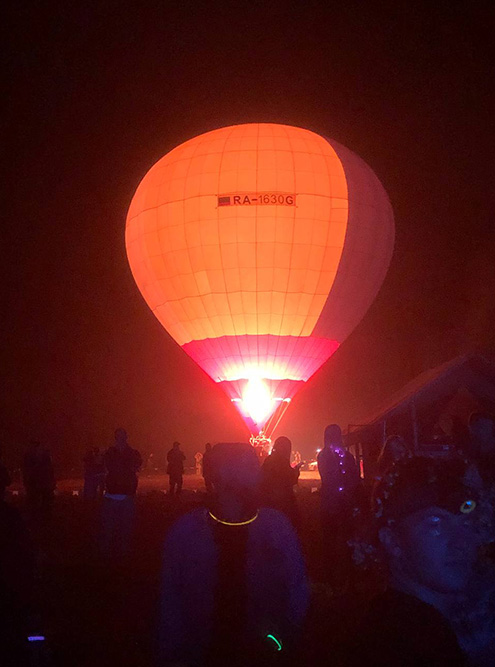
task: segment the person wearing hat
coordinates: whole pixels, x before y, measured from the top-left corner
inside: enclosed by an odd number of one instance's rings
[[[288,519],[275,509],[260,507],[258,502],[259,462],[253,447],[243,443],[219,443],[211,449],[211,474],[213,493],[209,498],[209,506],[194,510],[178,519],[167,535],[164,551],[158,634],[158,664],[216,665],[245,666],[268,664],[290,654],[308,607],[309,592],[306,570],[298,539]]]
[[[479,540],[476,523],[477,498],[467,484],[467,466],[462,460],[438,460],[416,457],[398,463],[384,475],[375,488],[373,500],[373,513],[382,554],[388,569],[388,585],[386,590],[374,599],[357,635],[349,664],[364,667],[386,667],[400,665],[404,667],[456,667],[469,664],[466,653],[462,650],[453,618],[454,611],[472,584]]]

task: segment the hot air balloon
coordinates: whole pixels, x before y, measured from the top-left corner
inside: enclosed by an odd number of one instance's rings
[[[126,220],[126,248],[132,274],[147,304],[170,335],[231,398],[255,437],[260,432],[269,436],[293,396],[330,357],[362,318],[382,284],[392,255],[394,239],[393,214],[386,192],[371,169],[355,154],[336,142],[305,129],[280,124],[260,123],[218,128],[187,141],[166,154],[148,171],[135,192]]]

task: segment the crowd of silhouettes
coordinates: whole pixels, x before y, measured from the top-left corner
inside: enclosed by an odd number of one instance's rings
[[[354,631],[346,638],[336,663],[325,652],[333,630],[315,640],[311,625],[311,587],[304,551],[305,528],[298,505],[297,487],[303,462],[291,463],[291,441],[283,435],[276,439],[270,455],[261,461],[253,447],[244,443],[207,444],[199,460],[206,493],[191,511],[181,513],[185,455],[177,441],[167,453],[170,506],[180,515],[169,529],[164,543],[156,634],[156,665],[303,665],[310,655],[312,664],[338,664],[353,667],[458,667],[487,667],[495,664],[495,425],[491,414],[472,413],[464,438],[455,451],[441,459],[418,454],[400,435],[389,435],[380,452],[371,481],[361,479],[358,464],[346,446],[340,427],[333,423],[326,428],[317,460],[321,483],[316,537],[324,564],[321,582],[326,595],[336,601],[356,594],[355,575],[359,566],[378,573],[375,595],[364,604]],[[131,548],[141,454],[129,444],[126,430],[118,428],[113,445],[105,451],[92,447],[84,457],[84,502],[98,520],[98,553],[103,562],[126,564]],[[7,635],[1,649],[17,665],[33,663],[25,641],[37,624],[33,594],[36,570],[33,545],[20,512],[5,500],[5,489],[12,483],[8,470],[0,463],[0,608]],[[49,521],[54,501],[55,478],[50,452],[34,440],[24,458],[22,468],[27,514],[33,521]],[[325,617],[317,621],[325,628]]]

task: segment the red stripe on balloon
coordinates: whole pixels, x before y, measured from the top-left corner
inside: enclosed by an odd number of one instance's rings
[[[260,377],[267,379],[290,378],[296,382],[307,381],[336,350],[340,343],[334,340],[312,336],[304,337],[266,335],[226,336],[192,341],[183,345],[182,349],[216,382],[230,381],[249,377],[253,369],[257,369]]]

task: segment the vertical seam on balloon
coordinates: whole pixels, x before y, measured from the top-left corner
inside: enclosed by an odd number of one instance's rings
[[[211,287],[208,278],[208,286],[209,292],[206,294],[201,294],[198,282],[196,278],[196,273],[194,273],[196,283],[198,290],[199,298],[205,315],[204,319],[208,322],[211,318],[204,301],[204,296],[212,295]],[[198,226],[199,238],[199,246],[201,249],[201,253],[204,265],[205,264],[204,247],[201,237],[201,222]],[[205,327],[205,324],[201,323],[201,327],[203,328],[203,335],[205,339],[209,339],[208,331]],[[213,298],[210,305],[215,309],[212,312],[218,315],[216,309]],[[198,146],[204,145],[206,137],[205,136],[202,142]],[[201,198],[205,196],[203,192],[201,192],[200,201],[200,207],[201,205]],[[209,325],[213,333],[213,327],[210,320]],[[206,268],[204,270],[207,276]],[[203,156],[203,160],[207,156]]]
[[[314,151],[314,147],[309,144],[307,135],[305,132],[305,136],[301,138],[304,143],[306,155],[309,155],[311,161],[312,179],[312,189],[314,194],[316,194],[314,171],[313,162],[312,164],[311,156]],[[298,377],[302,377],[305,364],[304,353],[298,359],[294,370]],[[305,325],[305,320],[299,327],[298,334],[298,338],[301,338]],[[301,301],[301,294],[306,294],[302,288],[296,312],[298,314]],[[315,220],[314,201],[314,196],[313,199],[313,220]],[[305,278],[307,277],[308,269],[308,264],[306,264],[305,273]],[[309,247],[309,251],[311,254],[311,249],[313,245],[311,240]],[[308,316],[308,312],[306,312],[306,320]],[[304,352],[307,346],[305,343]]]
[[[318,319],[313,330],[320,329],[319,325],[320,319],[324,312],[328,302],[336,285],[339,286],[339,278],[349,273],[347,266],[342,263],[346,249],[346,244],[348,243],[351,232],[351,198],[350,194],[352,181],[349,177],[349,161],[336,149],[331,140],[325,137],[328,144],[334,152],[341,165],[346,189],[347,203],[345,236],[343,240],[339,262],[337,266],[333,282]],[[337,290],[334,298],[339,298],[339,294]],[[331,333],[335,334],[334,329]],[[332,206],[332,212],[334,210]]]
[[[305,151],[298,151],[307,155],[311,155],[313,149],[310,147],[308,147],[307,136],[304,136],[303,141],[304,139]],[[298,305],[296,311],[296,315],[299,311],[299,307],[301,302],[301,295],[305,293],[301,290],[299,294],[299,300]],[[304,324],[299,327],[297,338],[301,338],[302,331],[304,328]],[[313,197],[315,192],[314,176],[314,172],[312,169],[313,183]],[[296,223],[294,219],[294,228]],[[292,246],[295,244],[293,242]],[[307,273],[307,266],[306,271]],[[314,214],[313,217],[314,219]]]
[[[260,368],[259,336],[259,316],[258,293],[258,248],[257,239],[258,213],[259,207],[255,207],[255,283],[256,305],[256,338],[257,360],[257,367]],[[257,127],[256,156],[256,162],[255,191],[258,192],[258,167],[259,141],[260,125],[258,122]]]
[[[301,378],[303,374],[304,364],[304,353],[300,357],[298,356],[296,364],[293,369],[293,373],[299,378]],[[298,151],[308,154],[312,153],[308,147],[306,132],[304,138],[305,151]],[[296,312],[296,316],[298,317],[299,309],[301,302],[301,296],[305,293],[301,290],[299,296],[299,300],[297,306]],[[303,338],[301,335],[304,328],[304,323],[298,327],[298,332],[297,339]],[[294,236],[293,238],[292,245],[292,250],[294,247]],[[315,189],[314,186],[314,175],[313,178],[313,193]],[[294,219],[294,229],[296,223]],[[306,346],[304,345],[303,352]],[[292,252],[291,257],[292,259]],[[307,272],[307,266],[306,269]],[[290,273],[289,276],[290,279]]]
[[[146,252],[144,258],[141,262],[141,267],[143,267],[145,276],[143,284],[143,292],[149,289],[152,292],[158,293],[157,286],[158,280],[155,276],[149,260],[153,257],[157,257],[157,255],[152,255]],[[158,207],[155,203],[154,207],[149,207],[148,211],[152,211],[155,218],[155,228],[154,233],[158,236],[157,211]],[[149,235],[149,232],[145,232],[143,231],[138,238],[140,243],[144,243],[144,239]],[[152,311],[156,318],[161,322],[161,321],[157,314],[160,304],[150,308]],[[162,263],[165,266],[162,252],[158,255]],[[146,302],[149,297],[145,297]]]
[[[186,339],[191,338],[190,332],[187,331],[183,320],[178,317],[175,303],[181,299],[173,298],[175,299],[168,299],[158,306],[157,309],[163,307],[171,309],[178,323],[174,328],[174,340],[177,337],[181,339],[184,338]],[[160,183],[163,183],[163,175],[170,166],[168,163],[161,173]],[[174,275],[169,279],[173,281],[175,277],[180,277],[180,273],[174,273]],[[171,260],[175,270],[177,265],[174,258]],[[167,225],[168,229],[176,225]],[[178,296],[174,288],[174,297]],[[171,302],[175,305],[172,307],[168,306]],[[167,220],[170,218],[167,214]],[[191,158],[189,158],[189,166],[190,162]],[[169,236],[169,242],[170,240],[170,234]]]
[[[287,293],[289,285],[290,275],[290,268],[292,261],[292,257],[294,238],[295,216],[296,206],[294,209],[292,231],[292,239],[289,263],[289,275],[284,298],[284,304],[282,310],[282,316],[279,328],[279,331],[274,358],[277,359],[281,336],[282,334],[282,326],[284,319],[285,306],[287,299]],[[297,198],[297,191],[296,174],[293,153],[290,138],[285,125],[282,125],[283,129],[289,144],[292,163],[294,182],[294,190]],[[276,225],[275,223],[275,239],[276,237]]]
[[[236,267],[239,283],[238,293],[241,305],[241,311],[237,316],[237,321],[241,320],[241,331],[244,333],[238,333],[236,329],[234,316],[232,317],[233,325],[236,336],[240,336],[245,342],[247,329],[246,322],[246,315],[244,307],[244,300],[243,295],[245,291],[242,286],[241,275],[242,270],[240,264],[240,251],[238,238],[236,235],[236,240],[234,245],[235,249],[236,263]],[[237,155],[235,178],[235,186],[234,191],[238,191],[239,187],[239,168],[240,156],[243,150],[241,147],[236,151]],[[239,140],[241,144],[245,135],[246,125],[238,126],[240,131]],[[239,343],[239,352],[241,359],[243,357],[241,344]],[[238,219],[237,216],[241,214],[234,215],[236,223]]]
[[[182,221],[184,236],[186,235],[185,224],[186,224],[185,217],[185,207],[186,201],[185,190],[192,161],[204,140],[199,142],[198,142],[194,149],[189,161],[185,176],[184,177],[183,203],[182,212]],[[207,315],[201,296],[200,291],[192,265],[191,257],[188,244],[186,243],[187,254],[191,268],[191,274],[193,277],[197,289],[199,301],[205,312],[205,315]],[[195,321],[194,328],[198,327],[198,325],[203,329],[203,325],[200,321],[201,317],[195,317]],[[183,299],[179,299],[180,302]]]
[[[225,294],[229,305],[231,321],[235,339],[238,350],[239,357],[241,357],[241,351],[237,337],[237,333],[234,318],[232,314],[232,308],[226,283],[225,270],[223,263],[223,259],[221,245],[219,222],[219,209],[217,205],[217,228],[218,242],[220,246],[220,260],[225,286]],[[220,183],[221,171],[224,153],[224,150],[222,150],[221,158],[218,173],[217,190],[218,190],[217,194],[220,194]],[[237,127],[232,125],[230,131],[226,137],[224,145],[225,146]]]
[[[297,368],[298,373],[298,377],[306,381],[311,361],[319,347],[317,342],[312,338],[310,333],[304,347],[304,353],[301,358]],[[310,154],[315,152],[316,147],[319,154],[324,161],[324,156],[322,146],[322,139],[318,134],[312,145],[308,147],[307,141],[306,144],[307,150]],[[328,198],[331,202],[330,192],[331,194],[330,179],[330,175],[328,169],[326,169],[329,186],[329,194]],[[314,172],[314,168],[312,163],[313,179],[313,190],[316,199],[316,192]],[[314,292],[310,296],[312,297],[309,306],[309,312],[311,312],[311,307],[314,301],[316,295]],[[312,215],[317,224],[320,220],[316,215],[316,210]],[[301,330],[301,334],[306,324],[309,316],[308,314]],[[313,239],[311,239],[310,246],[310,252],[314,246]],[[307,275],[308,271],[312,270],[309,264],[305,274]],[[319,268],[321,276],[321,265]],[[327,221],[328,226],[331,223]],[[328,238],[328,230],[327,232],[327,240]]]
[[[345,236],[346,238],[349,230],[349,224],[350,220],[349,215],[349,182],[344,162],[339,153],[335,148],[330,140],[326,137],[322,137],[322,139],[330,148],[340,165],[344,178],[346,188],[347,200],[347,211],[346,232]],[[328,293],[325,298],[324,302],[319,315],[316,319],[312,330],[311,335],[318,329],[318,325],[323,314],[328,300],[336,283],[344,252],[345,242],[345,237],[341,249],[339,261],[336,267],[334,279],[333,280]],[[325,249],[329,247],[328,242],[334,209],[333,204],[334,197],[330,196],[330,216],[325,247]],[[329,183],[329,192],[332,193],[332,182],[330,172],[327,164],[326,172],[327,171]]]
[[[333,209],[333,198],[331,195],[332,191],[333,193],[331,171],[327,161],[325,161],[330,196],[329,200],[330,210],[325,246],[325,252],[328,247],[328,242],[332,225]],[[313,333],[322,314],[326,301],[334,286],[336,277],[342,257],[344,246],[344,242],[342,245],[339,261],[336,267],[336,272],[332,284],[318,316],[315,321],[311,334]],[[330,143],[326,137],[322,138],[334,153],[341,166],[346,184],[347,196],[349,191],[348,188],[347,178],[343,161]],[[346,229],[349,222],[349,202],[347,202],[347,220]],[[323,270],[325,270],[326,266],[323,266]],[[324,256],[324,262],[325,260],[325,254]]]

